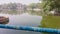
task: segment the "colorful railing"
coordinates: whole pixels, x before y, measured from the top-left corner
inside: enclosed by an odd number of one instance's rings
[[[38,32],[42,32],[53,33],[60,34],[60,29],[56,29],[50,28],[45,28],[35,27],[23,26],[18,26],[10,25],[6,25],[0,24],[0,28],[11,29],[18,30],[22,30],[31,31]]]

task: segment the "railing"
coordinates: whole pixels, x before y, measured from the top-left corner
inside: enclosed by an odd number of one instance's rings
[[[60,29],[56,29],[50,28],[45,28],[35,27],[23,26],[18,26],[10,25],[6,25],[0,24],[0,28],[11,29],[18,30],[22,30],[31,31],[38,32],[42,32],[53,33],[60,34]]]

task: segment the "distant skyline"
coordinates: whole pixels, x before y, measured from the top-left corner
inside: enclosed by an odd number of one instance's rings
[[[38,3],[40,1],[38,0],[0,0],[0,4],[11,3],[11,2],[14,3],[20,3],[28,5],[28,4],[33,3]]]

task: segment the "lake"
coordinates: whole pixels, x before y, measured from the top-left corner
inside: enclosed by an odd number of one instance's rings
[[[39,26],[42,19],[42,16],[33,15],[27,14],[29,13],[17,14],[14,15],[10,14],[2,14],[1,12],[0,16],[8,16],[9,18],[9,23],[5,25],[14,25],[23,26],[27,26],[38,27]],[[35,32],[27,31],[17,30],[5,29],[0,28],[0,34],[40,34],[40,32]]]

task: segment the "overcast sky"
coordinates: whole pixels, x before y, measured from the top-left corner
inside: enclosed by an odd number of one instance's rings
[[[13,4],[14,2],[17,3],[27,4],[27,5],[31,3],[38,3],[40,1],[38,0],[0,0],[0,4],[8,3],[12,2]]]

